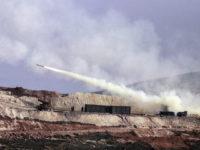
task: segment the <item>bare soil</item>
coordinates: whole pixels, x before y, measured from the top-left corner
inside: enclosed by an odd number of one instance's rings
[[[87,124],[73,123],[67,123],[59,122],[55,123],[45,122],[30,120],[12,120],[8,118],[2,118],[1,116],[0,121],[3,121],[7,128],[3,131],[2,129],[0,132],[0,147],[6,149],[129,149],[144,150],[148,149],[151,150],[155,149],[162,150],[168,149],[173,150],[187,149],[196,150],[200,149],[200,129],[140,129],[136,128],[120,127],[98,127],[94,125]],[[162,130],[168,130],[174,134],[170,136],[158,137],[151,135],[140,136],[140,133],[149,133],[150,130],[154,132],[162,132]]]

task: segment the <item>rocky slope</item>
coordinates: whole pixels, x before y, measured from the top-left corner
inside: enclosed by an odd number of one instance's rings
[[[27,90],[22,88],[10,88],[0,87],[0,147],[11,149],[19,148],[34,149],[75,149],[79,148],[86,149],[129,149],[133,148],[138,149],[191,149],[198,148],[200,141],[199,132],[200,134],[200,119],[197,117],[162,117],[155,115],[117,115],[109,114],[87,113],[81,112],[81,108],[86,104],[119,105],[124,105],[119,97],[108,96],[104,95],[86,93],[62,94],[56,92]],[[71,108],[73,105],[75,109],[75,112],[71,112]]]

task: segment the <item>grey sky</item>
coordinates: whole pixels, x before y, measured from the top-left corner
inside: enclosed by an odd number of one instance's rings
[[[0,77],[0,86],[21,86],[31,89],[39,89],[54,90],[66,93],[71,92],[92,90],[88,86],[82,83],[48,72],[43,73],[38,69],[34,67],[35,63],[40,63],[99,78],[103,78],[111,81],[115,83],[123,83],[125,84],[142,80],[156,78],[162,76],[168,76],[189,71],[198,71],[200,66],[200,8],[200,1],[196,0],[181,0],[171,1],[149,0],[144,1],[128,0],[123,1],[115,0],[89,0],[59,1],[47,0],[41,1],[37,0],[33,1],[17,0],[11,1],[2,0],[0,8],[0,66],[1,70]]]

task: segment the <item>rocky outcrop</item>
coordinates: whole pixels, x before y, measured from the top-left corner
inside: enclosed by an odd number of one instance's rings
[[[41,91],[31,90],[25,89],[21,87],[11,88],[4,87],[0,87],[0,91],[3,91],[4,93],[7,92],[7,94],[12,95],[16,97],[20,97],[24,96],[31,97],[36,97],[39,101],[44,102],[49,102],[50,100],[50,99],[63,95],[57,92],[53,92],[42,90]]]

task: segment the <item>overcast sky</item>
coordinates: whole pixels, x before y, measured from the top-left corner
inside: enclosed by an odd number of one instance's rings
[[[90,91],[94,89],[78,81],[55,74],[48,71],[44,71],[34,65],[37,63],[47,65],[86,75],[93,77],[100,78],[120,84],[127,84],[143,80],[154,79],[160,77],[170,76],[181,73],[200,70],[200,15],[200,0],[170,0],[166,1],[156,0],[90,0],[70,0],[66,1],[62,0],[58,1],[48,0],[15,0],[11,1],[5,0],[1,0],[0,13],[0,86],[14,87],[19,86],[30,89],[41,89],[57,91],[64,93],[68,93],[80,91]]]

